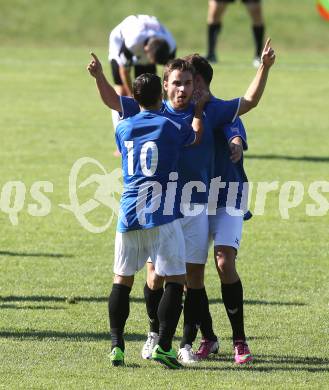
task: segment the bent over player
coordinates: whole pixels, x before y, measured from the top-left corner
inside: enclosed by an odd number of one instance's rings
[[[109,58],[116,90],[119,95],[132,96],[132,84],[130,76],[130,68],[134,67],[136,77],[144,73],[152,73],[156,74],[156,64],[165,65],[170,58],[174,58],[176,50],[176,44],[172,35],[159,21],[156,17],[147,15],[130,15],[114,28],[110,34],[109,41]]]
[[[172,35],[159,21],[156,17],[147,15],[131,15],[127,17],[111,31],[109,39],[109,60],[115,85],[114,87],[117,93],[122,96],[132,96],[132,87],[131,68],[134,67],[134,78],[144,73],[149,73],[156,74],[156,64],[164,65],[170,59],[175,57],[176,49],[176,43]],[[114,130],[118,123],[119,119],[116,111],[112,111],[112,118]],[[118,150],[113,154],[118,157]]]

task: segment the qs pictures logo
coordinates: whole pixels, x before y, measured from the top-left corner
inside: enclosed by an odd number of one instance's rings
[[[61,203],[58,206],[73,213],[77,220],[83,228],[92,233],[102,233],[108,229],[119,212],[119,201],[122,191],[122,176],[121,169],[117,168],[110,173],[108,173],[102,164],[94,158],[88,157],[82,157],[75,162],[70,170],[68,188],[69,204]],[[49,181],[35,181],[29,189],[22,181],[9,181],[3,185],[0,196],[0,208],[3,213],[7,214],[10,222],[14,226],[19,225],[19,215],[24,209],[26,203],[26,195],[29,194],[33,201],[28,202],[26,210],[29,215],[35,217],[44,217],[49,215],[54,207],[46,193],[53,193],[55,187],[53,183]],[[95,221],[95,213],[102,216],[102,222],[97,224]],[[87,190],[89,200],[82,192]],[[86,172],[93,172],[86,177]]]
[[[94,233],[101,233],[107,230],[113,222],[113,218],[118,215],[119,209],[119,203],[118,196],[122,191],[122,185],[121,180],[122,176],[121,169],[117,168],[110,173],[108,173],[100,162],[93,158],[88,157],[84,157],[77,160],[72,167],[69,178],[69,196],[70,204],[59,204],[59,206],[72,212],[81,225],[88,231]],[[99,226],[92,222],[90,218],[92,211],[101,207],[104,209],[102,213],[106,216],[106,222]],[[93,198],[80,203],[79,191],[84,188],[92,185],[96,185],[96,189],[94,192]],[[93,173],[79,184],[79,175],[83,168],[90,165],[97,169],[100,173]]]

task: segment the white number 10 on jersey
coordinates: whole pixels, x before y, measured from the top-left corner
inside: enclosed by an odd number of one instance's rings
[[[152,141],[148,141],[142,146],[140,154],[140,163],[142,172],[145,176],[149,177],[154,175],[156,171],[158,163],[158,149],[156,144]],[[128,156],[128,175],[134,175],[134,141],[124,141],[125,147],[127,148]],[[150,149],[151,151],[151,161],[148,168],[147,163],[147,156]]]

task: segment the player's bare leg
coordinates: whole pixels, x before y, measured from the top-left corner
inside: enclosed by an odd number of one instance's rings
[[[221,281],[221,285],[222,297],[224,305],[232,327],[232,335],[235,352],[235,359],[236,363],[241,364],[251,361],[252,357],[247,344],[244,330],[243,307],[243,289],[242,284],[236,269],[236,258],[237,252],[235,248],[228,246],[215,246],[214,252],[216,268]]]
[[[227,284],[233,284],[239,280],[239,276],[236,269],[235,263],[237,252],[235,248],[227,246],[215,246],[214,250],[215,252],[215,262],[218,274],[222,283]]]
[[[186,279],[187,288],[200,289],[204,288],[204,275],[205,265],[203,264],[186,263],[187,272]]]
[[[255,58],[253,62],[253,66],[257,67],[260,65],[260,61],[262,50],[264,43],[264,39],[265,31],[264,22],[261,3],[247,3],[246,8],[249,14],[252,21],[252,29],[255,45]]]
[[[227,5],[226,3],[218,2],[214,0],[209,0],[208,4],[207,27],[207,38],[208,46],[207,53],[206,57],[208,61],[213,63],[217,62],[216,51],[217,38],[221,30],[222,22],[222,18],[226,9]]]

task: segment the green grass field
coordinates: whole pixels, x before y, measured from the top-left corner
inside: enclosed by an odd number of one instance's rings
[[[277,52],[277,62],[271,73],[266,93],[259,107],[244,118],[249,137],[249,149],[245,162],[250,181],[279,181],[280,188],[285,181],[300,181],[306,189],[302,203],[290,211],[290,219],[282,219],[279,212],[279,189],[268,195],[264,215],[255,217],[245,225],[242,248],[239,254],[238,269],[244,284],[246,329],[255,361],[252,367],[234,367],[229,324],[221,301],[218,280],[210,252],[206,281],[215,328],[221,340],[221,350],[218,356],[195,367],[177,372],[166,371],[155,363],[142,361],[140,353],[147,329],[147,318],[142,295],[145,273],[138,274],[132,294],[130,316],[127,325],[126,369],[113,369],[108,362],[109,342],[107,311],[107,297],[111,286],[115,223],[104,233],[94,235],[83,228],[72,213],[58,206],[69,203],[69,176],[72,165],[79,158],[86,156],[96,159],[110,172],[121,164],[111,156],[114,148],[111,114],[100,102],[94,83],[85,69],[91,48],[99,54],[108,75],[110,70],[106,64],[108,31],[124,16],[134,12],[156,13],[176,34],[181,54],[204,50],[204,22],[207,6],[195,0],[187,8],[178,0],[169,7],[160,1],[127,1],[114,7],[108,2],[49,2],[16,0],[10,3],[0,0],[3,23],[0,34],[0,115],[1,143],[0,190],[2,194],[0,217],[0,389],[126,389],[134,387],[140,389],[197,389],[203,387],[209,389],[327,389],[329,380],[328,325],[329,282],[328,257],[329,216],[327,212],[317,218],[306,215],[306,205],[313,202],[308,193],[309,184],[315,181],[328,181],[328,82],[329,60],[327,44],[329,24],[320,20],[311,1],[264,1],[269,32]],[[214,94],[224,98],[240,96],[253,76],[251,36],[242,5],[236,4],[227,14],[227,27],[221,38],[221,63],[215,66]],[[14,226],[5,210],[4,186],[11,181],[21,181],[26,186],[26,195],[17,215],[18,224]],[[31,217],[28,204],[36,203],[29,190],[35,181],[53,182],[53,192],[46,194],[52,204],[47,216]],[[101,205],[88,215],[93,223],[102,225],[109,219],[109,209]],[[92,185],[79,191],[81,202],[90,199],[97,187]],[[91,173],[101,173],[90,165],[81,172],[80,182]],[[174,345],[178,345],[183,326],[180,322]],[[328,207],[329,193],[323,193]],[[253,193],[251,209],[256,205]]]

